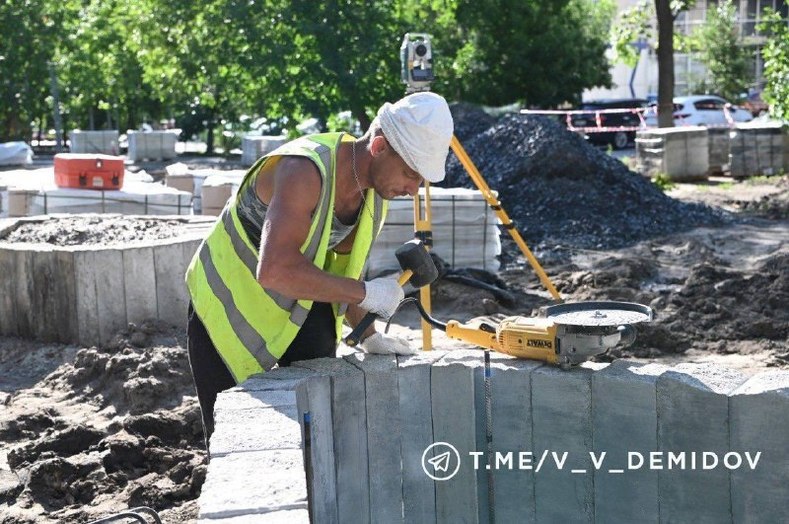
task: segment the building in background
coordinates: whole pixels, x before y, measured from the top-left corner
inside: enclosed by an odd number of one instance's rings
[[[584,92],[583,99],[588,100],[607,98],[637,98],[655,99],[657,94],[658,76],[657,56],[655,52],[656,41],[634,43],[640,50],[639,61],[634,69],[620,63],[613,66],[611,70],[613,85],[611,89],[591,89]],[[760,51],[766,39],[756,29],[767,8],[775,10],[789,23],[789,0],[734,0],[744,44],[751,51],[752,61],[752,82],[748,95],[755,95],[761,92],[763,85],[763,62]],[[695,94],[704,83],[707,70],[696,55],[676,52],[674,61],[675,73],[675,96]],[[718,2],[714,0],[699,0],[692,9],[680,13],[675,22],[675,33],[691,34],[696,28],[705,23],[708,10],[715,9]],[[641,3],[637,0],[619,0],[619,12],[623,11]]]

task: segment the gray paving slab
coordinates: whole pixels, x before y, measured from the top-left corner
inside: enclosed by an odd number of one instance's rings
[[[199,501],[200,510],[198,518],[205,519],[227,518],[258,513],[298,509],[307,509],[307,495],[302,450],[298,449],[288,449],[240,453],[212,458]]]
[[[369,522],[370,509],[369,504],[369,482],[364,375],[359,369],[340,358],[324,358],[295,362],[292,366],[309,369],[331,377],[331,407],[334,455],[336,476],[337,516],[339,522]]]
[[[431,367],[431,394],[433,425],[433,437],[436,443],[443,442],[453,446],[459,454],[460,466],[457,473],[448,480],[436,481],[436,521],[441,522],[476,522],[479,516],[478,481],[478,471],[474,470],[471,452],[481,451],[480,446],[477,442],[477,425],[475,398],[474,372],[482,352],[460,351],[452,351]],[[445,449],[441,448],[438,453],[444,453]]]
[[[298,412],[295,405],[270,408],[233,409],[215,409],[215,430],[210,439],[209,447],[211,458],[221,456],[243,452],[282,449],[300,448],[302,444],[302,436]]]
[[[16,282],[14,277],[16,269],[16,252],[12,250],[4,248],[0,248],[0,275],[4,275],[4,278],[0,278],[0,333],[4,335],[18,335],[17,317]]]
[[[543,365],[538,362],[523,360],[496,353],[491,353],[491,376],[493,439],[492,446],[494,453],[500,454],[501,460],[493,459],[494,506],[496,522],[518,522],[529,523],[536,521],[533,470],[521,469],[521,453],[531,452],[533,448],[532,437],[531,382],[531,373]]]
[[[656,383],[659,376],[670,368],[659,364],[642,364],[624,360],[618,360],[592,376],[592,398],[594,451],[601,467],[594,467],[595,521],[602,524],[612,522],[659,522],[658,489],[658,472],[647,469],[628,471],[627,457],[629,452],[638,452],[646,456],[651,452],[658,449]]]
[[[14,267],[15,271],[14,276],[17,319],[17,330],[20,335],[28,335],[33,333],[36,320],[32,310],[32,300],[31,300],[33,281],[32,276],[33,269],[32,264],[32,252],[18,249],[15,253]]]
[[[119,331],[127,327],[125,304],[126,306],[124,284],[121,272],[123,267],[121,249],[103,249],[93,251],[93,258],[97,308],[98,315],[99,341],[103,343],[109,342]]]
[[[565,371],[553,366],[544,366],[532,371],[532,403],[535,493],[535,513],[537,522],[593,522],[594,515],[593,475],[589,453],[593,450],[591,398],[591,377],[594,371],[585,364]]]
[[[264,408],[288,406],[296,408],[296,392],[290,389],[280,390],[241,390],[233,388],[219,394],[215,406],[215,410],[221,409],[228,410],[238,410],[256,408]]]
[[[146,319],[158,318],[156,295],[156,277],[154,269],[154,247],[140,247],[138,248],[127,248],[122,251],[124,288],[125,292],[127,321],[138,325]]]
[[[729,401],[730,411],[731,451],[737,453],[739,457],[731,455],[729,465],[735,466],[738,460],[743,461],[739,467],[731,469],[733,518],[735,522],[785,522],[787,515],[786,503],[789,498],[789,448],[786,443],[789,432],[789,370],[762,372],[750,378],[732,393]]]
[[[374,355],[363,353],[354,353],[343,358],[364,373],[367,422],[368,460],[369,476],[370,518],[373,523],[393,523],[402,522],[402,495],[401,436],[401,428],[398,397],[397,360],[394,355]]]
[[[155,270],[157,307],[159,319],[172,325],[181,325],[185,323],[188,307],[188,294],[184,280],[186,269],[184,259],[189,260],[185,251],[189,251],[181,242],[173,242],[157,246],[154,250],[154,266]]]
[[[447,353],[442,351],[426,351],[412,356],[398,356],[397,380],[399,393],[399,408],[401,427],[401,440],[402,474],[403,522],[436,522],[435,482],[426,475],[422,467],[422,454],[434,442],[433,431],[431,393],[431,365],[442,358]]]
[[[275,368],[263,374],[252,377],[239,386],[227,391],[295,391],[297,405],[302,432],[302,438],[306,443],[304,417],[308,412],[310,419],[310,462],[311,467],[310,506],[316,521],[329,524],[338,522],[334,442],[332,423],[331,392],[331,380],[329,375],[305,368],[288,366],[290,367]]]
[[[732,521],[729,471],[724,468],[703,469],[703,453],[708,452],[721,456],[729,451],[729,394],[746,380],[741,373],[708,364],[681,364],[660,375],[657,382],[658,449],[662,453],[659,472],[659,509],[661,522],[684,522],[707,523]],[[644,467],[658,468],[658,464],[651,463],[649,457],[644,457]],[[686,459],[684,470],[678,461],[683,455]]]
[[[98,306],[98,293],[95,264],[96,258],[93,250],[74,251],[74,264],[75,272],[78,340],[80,344],[87,345],[98,344],[100,340]]]

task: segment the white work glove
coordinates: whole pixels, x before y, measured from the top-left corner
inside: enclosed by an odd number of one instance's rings
[[[418,349],[411,347],[407,340],[399,337],[389,336],[376,332],[361,342],[360,346],[366,353],[375,354],[414,355],[419,353]]]
[[[378,278],[364,282],[366,295],[359,305],[362,309],[375,314],[382,318],[387,319],[395,313],[397,307],[404,297],[404,291],[395,278]]]

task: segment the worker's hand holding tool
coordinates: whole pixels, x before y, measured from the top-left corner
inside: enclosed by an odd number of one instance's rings
[[[439,272],[425,247],[420,240],[414,239],[401,246],[396,250],[395,255],[403,271],[397,280],[389,278],[379,278],[364,282],[366,293],[365,298],[359,303],[359,307],[368,311],[368,312],[345,339],[346,345],[353,347],[358,344],[361,336],[372,323],[377,315],[387,319],[395,313],[400,302],[404,297],[403,285],[410,281],[413,286],[417,288],[428,284],[436,279]]]
[[[419,350],[411,347],[407,340],[399,337],[385,335],[377,332],[362,341],[359,346],[367,353],[376,354],[415,355],[419,353]]]
[[[402,287],[396,278],[389,278],[383,277],[364,282],[366,295],[364,299],[360,302],[359,307],[382,318],[387,319],[394,314],[399,304],[404,299],[404,292]]]

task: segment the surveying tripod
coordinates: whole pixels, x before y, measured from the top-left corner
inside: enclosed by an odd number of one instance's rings
[[[508,231],[535,272],[543,285],[557,302],[562,303],[562,298],[529,248],[505,210],[472,161],[456,136],[452,136],[450,147],[483,197],[502,223],[502,227]],[[406,85],[406,95],[430,90],[430,84],[434,79],[432,64],[432,52],[429,35],[421,33],[406,33],[400,51],[402,80]],[[425,179],[424,184],[425,189],[424,204],[418,191],[414,196],[414,221],[415,237],[423,242],[429,250],[432,246],[432,222],[430,196],[430,183]],[[424,350],[432,350],[432,327],[425,319],[421,321]],[[427,313],[431,313],[431,303],[430,284],[420,288],[420,302]]]

